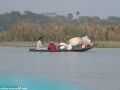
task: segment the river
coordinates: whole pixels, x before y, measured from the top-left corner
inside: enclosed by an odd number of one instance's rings
[[[67,90],[69,86],[69,90],[78,90],[78,89],[72,89],[72,85],[75,87],[79,86],[82,89],[79,89],[79,90],[83,90],[83,87],[88,88],[85,90],[120,90],[120,48],[94,48],[88,51],[84,52],[29,52],[29,47],[12,47],[0,46],[0,88],[4,86],[8,87],[9,86],[18,86],[18,85],[26,88],[30,88],[27,90],[40,90],[40,88],[39,84],[44,82],[48,80],[47,85],[45,86],[49,86],[48,81],[51,85],[51,82],[54,82],[51,87],[49,87],[49,90]],[[59,86],[59,89],[54,89],[54,84],[58,86]],[[61,89],[59,85],[64,86],[65,89]],[[31,88],[30,85],[34,85]],[[43,90],[48,90],[48,88],[46,89]],[[36,89],[32,89],[34,88],[36,87]]]

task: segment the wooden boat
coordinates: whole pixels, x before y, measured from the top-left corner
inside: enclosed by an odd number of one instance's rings
[[[89,50],[93,48],[93,46],[86,46],[88,47],[78,49],[66,50],[58,50],[54,51],[50,50],[41,50],[43,49],[39,50],[35,49],[36,48],[29,49],[29,52],[81,52]]]

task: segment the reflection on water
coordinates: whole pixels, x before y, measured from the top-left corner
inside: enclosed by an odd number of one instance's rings
[[[25,88],[30,87],[30,89],[28,90],[35,90],[33,87],[37,87],[36,90],[42,90],[41,89],[41,88],[45,88],[45,90],[48,90],[47,86],[48,87],[52,89],[50,90],[85,90],[85,89],[81,88],[84,87],[90,88],[86,90],[92,89],[93,90],[120,90],[120,85],[119,87],[120,80],[119,75],[120,77],[120,67],[119,62],[120,64],[120,58],[119,53],[120,55],[120,49],[118,48],[95,48],[91,50],[84,52],[28,52],[29,48],[8,47],[0,47],[0,86],[3,85],[7,85],[7,81],[9,86],[10,85],[17,85],[22,86],[22,84]],[[77,86],[79,86],[79,89],[78,88]]]

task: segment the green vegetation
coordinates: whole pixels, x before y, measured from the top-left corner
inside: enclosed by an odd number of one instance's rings
[[[8,46],[21,47],[36,47],[37,40],[36,42],[34,41],[35,42],[22,41],[13,41],[11,42],[0,42],[0,46]],[[46,47],[48,47],[48,42],[44,42],[43,45]],[[59,43],[57,42],[54,42],[58,47]]]
[[[96,43],[100,43],[95,47],[102,48],[120,48],[120,42],[114,41],[98,41],[100,42],[94,42]]]
[[[50,38],[54,40],[52,41],[59,42],[63,41],[66,42],[71,38],[77,36],[83,37],[83,36],[87,35],[92,41],[96,43],[98,42],[101,43],[97,46],[100,47],[120,47],[120,17],[109,17],[106,19],[100,19],[100,18],[96,16],[92,17],[86,16],[79,16],[79,12],[76,12],[78,19],[74,19],[74,16],[70,13],[68,13],[68,16],[58,15],[55,13],[36,14],[32,12],[28,11],[25,11],[22,15],[20,12],[16,11],[11,11],[13,12],[2,14],[0,14],[0,45],[19,46],[36,46],[36,43],[35,43],[38,39],[39,36],[42,36],[44,42],[48,42]]]
[[[36,42],[22,42],[18,41],[20,42],[16,41],[18,42],[0,42],[0,46],[9,46],[22,47],[36,47]]]

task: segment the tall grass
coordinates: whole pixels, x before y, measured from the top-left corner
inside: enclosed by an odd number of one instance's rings
[[[74,23],[76,22],[68,23],[61,25],[54,23],[47,24],[46,26],[42,26],[38,23],[34,23],[28,22],[17,21],[14,25],[13,24],[9,30],[10,31],[2,32],[0,34],[0,41],[35,41],[39,38],[38,37],[42,36],[44,41],[48,41],[49,39],[53,39],[53,40],[58,42],[63,41],[65,41],[73,37],[78,36],[82,37],[86,35],[92,40],[95,41],[120,41],[120,24],[115,25],[102,25],[92,22]]]

